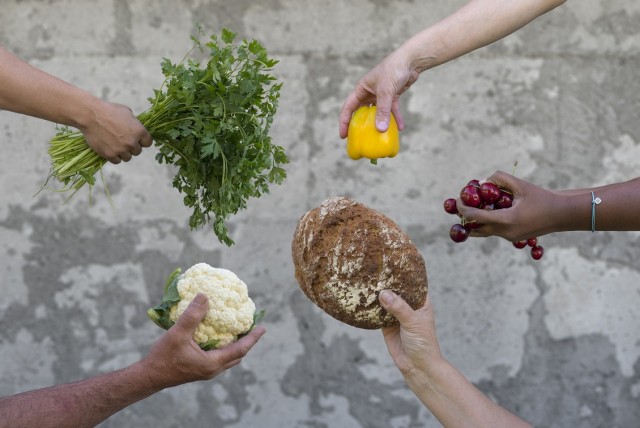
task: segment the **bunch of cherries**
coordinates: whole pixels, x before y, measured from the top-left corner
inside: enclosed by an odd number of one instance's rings
[[[502,189],[495,184],[490,182],[479,183],[479,181],[474,179],[464,186],[460,193],[460,198],[464,205],[489,210],[511,208],[513,201],[513,195],[506,189]],[[450,237],[455,242],[465,242],[471,231],[482,225],[474,221],[468,223],[457,210],[456,199],[450,198],[444,201],[444,209],[446,213],[458,215],[461,219],[461,223],[455,224],[450,228]],[[544,252],[544,248],[538,244],[538,237],[533,237],[525,240],[513,242],[514,247],[522,249],[528,246],[531,247],[531,255],[534,260],[538,260],[542,258]]]

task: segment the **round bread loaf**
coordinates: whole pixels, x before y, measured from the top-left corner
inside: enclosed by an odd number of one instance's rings
[[[334,197],[326,200],[320,206],[309,211],[298,222],[292,242],[292,254],[296,278],[305,295],[318,306],[331,316],[354,327],[372,329],[397,325],[397,320],[383,309],[378,301],[379,292],[386,289],[393,290],[416,310],[423,305],[427,295],[428,284],[424,259],[410,239],[392,220],[377,211],[351,199],[343,197]]]

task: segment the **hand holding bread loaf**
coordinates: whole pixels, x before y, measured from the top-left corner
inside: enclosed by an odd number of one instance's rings
[[[369,329],[375,329],[397,325],[397,320],[383,309],[378,300],[378,294],[385,289],[391,290],[400,296],[414,309],[421,307],[425,301],[428,287],[425,263],[416,246],[397,224],[383,214],[349,198],[334,197],[326,200],[320,206],[309,211],[298,222],[292,242],[292,255],[295,268],[295,276],[302,290],[309,299],[331,316],[354,327]]]

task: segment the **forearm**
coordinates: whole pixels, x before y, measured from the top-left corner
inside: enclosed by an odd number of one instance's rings
[[[407,59],[413,69],[419,73],[427,69],[442,64],[479,48],[492,43],[510,34],[564,2],[566,0],[472,0],[453,14],[424,30],[408,40],[399,49]]]
[[[141,362],[124,369],[78,382],[31,391],[0,399],[0,427],[14,428],[29,427],[92,427],[124,408],[157,392],[163,388],[151,381]]]
[[[21,60],[0,46],[0,110],[7,110],[40,118],[54,122],[80,128],[85,126],[95,119],[93,116],[102,101],[89,93],[42,71]]]
[[[467,380],[464,376],[445,360],[441,359],[437,361],[430,361],[428,371],[418,371],[404,376],[408,385],[416,395],[438,420],[446,427],[476,427],[507,428],[530,427],[529,424],[492,401]]]
[[[558,231],[581,230],[591,230],[592,210],[592,198],[591,191],[595,197],[600,198],[601,203],[595,206],[595,229],[601,231],[635,231],[640,230],[640,218],[637,214],[640,210],[640,177],[629,181],[592,188],[565,190],[557,193],[563,196],[564,202],[558,209],[563,219]]]

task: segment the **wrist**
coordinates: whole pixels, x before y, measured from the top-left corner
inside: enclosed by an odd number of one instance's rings
[[[426,70],[434,67],[438,64],[437,57],[434,52],[430,51],[431,44],[419,35],[406,41],[398,50],[409,70],[417,76]]]
[[[79,88],[76,95],[78,102],[70,104],[71,109],[68,113],[67,124],[76,128],[82,131],[92,127],[96,123],[105,102],[99,98]]]
[[[555,224],[553,232],[587,230],[591,230],[591,192],[584,193],[568,194],[557,194],[556,201],[554,205],[555,219]]]
[[[437,390],[439,381],[447,371],[450,364],[443,357],[439,357],[435,358],[431,358],[427,364],[423,367],[414,367],[404,373],[403,374],[406,383],[414,392],[419,391],[433,391]]]
[[[165,369],[148,356],[143,359],[135,363],[129,367],[137,376],[141,385],[152,394],[172,386],[171,382],[166,381],[162,374],[165,373]]]

